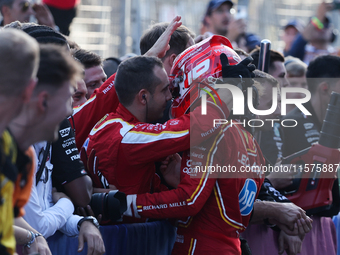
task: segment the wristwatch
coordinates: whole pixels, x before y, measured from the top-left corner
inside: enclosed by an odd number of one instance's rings
[[[83,222],[85,221],[89,221],[96,227],[97,227],[98,230],[99,228],[99,224],[96,218],[92,216],[86,216],[88,217],[84,217],[80,220],[79,221],[77,224],[77,227],[79,231],[80,229],[80,228]]]

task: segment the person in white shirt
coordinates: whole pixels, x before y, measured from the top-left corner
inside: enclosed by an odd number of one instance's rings
[[[41,141],[55,141],[58,137],[59,123],[67,116],[72,113],[71,97],[74,91],[74,87],[78,79],[81,72],[79,65],[64,48],[56,45],[40,45],[40,63],[38,73],[38,83],[34,91],[31,99],[24,107],[22,111],[16,119],[11,123],[9,127],[15,138],[18,144],[27,145]],[[103,254],[105,250],[104,244],[98,228],[98,222],[93,218],[76,216],[72,215],[74,208],[72,203],[65,194],[58,192],[52,192],[51,173],[52,166],[47,164],[43,172],[42,177],[44,181],[39,183],[37,187],[35,181],[32,187],[32,197],[25,207],[26,213],[24,218],[29,224],[46,238],[52,235],[59,229],[68,235],[73,236],[79,235],[79,252],[83,249],[85,240],[88,244],[88,254]],[[38,143],[35,148],[39,150]],[[54,77],[52,81],[50,77]]]

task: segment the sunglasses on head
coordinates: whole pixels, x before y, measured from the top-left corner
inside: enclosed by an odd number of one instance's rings
[[[20,4],[22,5],[21,10],[22,12],[26,12],[30,7],[31,6],[31,2],[27,1],[23,2]]]

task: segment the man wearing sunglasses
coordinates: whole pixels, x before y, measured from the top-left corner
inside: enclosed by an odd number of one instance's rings
[[[49,10],[45,5],[41,4],[34,4],[27,0],[0,0],[0,11],[3,17],[3,19],[0,24],[0,26],[4,26],[11,23],[15,21],[26,22],[30,22],[30,15],[34,15],[40,25],[44,25],[54,28],[52,29],[57,29],[52,15]]]

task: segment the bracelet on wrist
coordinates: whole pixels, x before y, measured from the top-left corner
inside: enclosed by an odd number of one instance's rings
[[[38,233],[33,233],[32,231],[28,230],[28,232],[29,232],[27,237],[29,237],[29,235],[30,233],[31,237],[30,241],[29,241],[23,246],[26,247],[30,248],[33,243],[34,243],[36,238],[40,236],[42,236],[42,234]]]
[[[35,240],[35,235],[32,231],[28,230],[29,231],[28,238],[30,233],[31,237],[31,239],[23,246],[26,247],[30,248],[30,247],[33,243]]]
[[[316,17],[315,16],[311,18],[311,23],[313,26],[319,30],[322,30],[324,28],[324,24]]]

